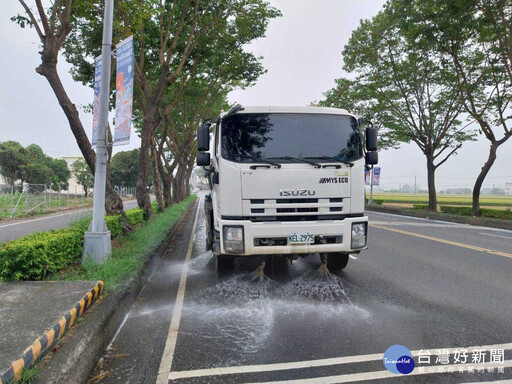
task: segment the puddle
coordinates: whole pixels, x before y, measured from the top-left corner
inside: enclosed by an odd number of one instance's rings
[[[194,319],[194,327],[188,330],[182,330],[183,334],[193,335],[194,339],[204,339],[205,345],[216,345],[215,351],[219,352],[218,358],[225,360],[224,349],[236,352],[238,362],[245,360],[242,355],[246,354],[250,355],[258,352],[267,344],[268,338],[272,335],[275,316],[273,307],[268,300],[259,299],[244,304],[231,306],[215,304],[202,304],[192,305],[187,308],[188,315]]]

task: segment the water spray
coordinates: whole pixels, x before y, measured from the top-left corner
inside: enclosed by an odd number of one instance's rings
[[[323,262],[317,270],[318,273],[327,274],[331,273],[330,272],[327,266],[327,263],[325,262]]]
[[[265,276],[264,273],[264,268],[266,264],[265,262],[262,262],[260,266],[257,267],[255,271],[252,272],[252,274],[258,276],[262,277]]]

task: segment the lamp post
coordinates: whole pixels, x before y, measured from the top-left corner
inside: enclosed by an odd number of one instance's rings
[[[107,132],[109,105],[110,83],[111,54],[112,46],[112,32],[114,0],[105,0],[104,23],[102,49],[102,54],[99,102],[99,115],[97,129],[96,166],[94,184],[93,209],[93,216],[87,232],[85,232],[82,259],[83,263],[89,258],[98,263],[103,263],[111,256],[111,236],[105,222],[105,200],[106,178],[106,169],[108,158],[108,147]]]

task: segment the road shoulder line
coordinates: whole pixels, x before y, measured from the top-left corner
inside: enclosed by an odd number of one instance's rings
[[[177,339],[182,312],[183,308],[184,298],[189,267],[189,262],[191,258],[199,213],[199,210],[201,205],[199,200],[190,237],[186,258],[185,258],[181,275],[179,286],[169,330],[164,350],[160,364],[156,384],[165,384],[169,381],[168,377],[171,370]]]

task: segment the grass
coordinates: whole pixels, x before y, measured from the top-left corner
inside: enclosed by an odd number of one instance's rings
[[[87,262],[82,265],[78,263],[59,273],[49,276],[49,280],[64,280],[68,281],[85,280],[100,280],[104,281],[106,290],[115,290],[123,280],[135,275],[142,267],[144,262],[144,256],[149,252],[157,247],[168,232],[195,199],[196,195],[192,195],[184,201],[169,208],[165,211],[155,215],[153,219],[137,227],[133,232],[119,238],[119,241],[113,245],[112,256],[107,262],[102,265],[91,262]]]
[[[398,193],[374,193],[374,199],[382,200],[386,203],[395,203],[424,204],[428,203],[428,194]],[[455,195],[437,194],[437,200],[438,204],[461,205],[465,205],[472,206],[472,195]],[[482,207],[489,206],[495,206],[512,207],[512,196],[480,196],[480,203]]]
[[[32,384],[35,379],[39,371],[38,370],[33,368],[28,368],[30,369],[24,369],[21,376],[20,380],[17,382],[20,384]]]
[[[30,194],[28,204],[29,202],[28,210],[31,210],[27,214],[27,206],[26,195],[20,196],[20,192],[15,192],[14,196],[9,193],[0,193],[0,219],[6,219],[10,217],[13,208],[18,204],[14,217],[23,217],[32,216],[44,213],[46,211],[50,211],[67,208],[78,208],[92,205],[93,198],[89,196],[86,198],[81,195],[77,195],[64,193],[53,192],[46,195],[46,201],[44,193]]]

